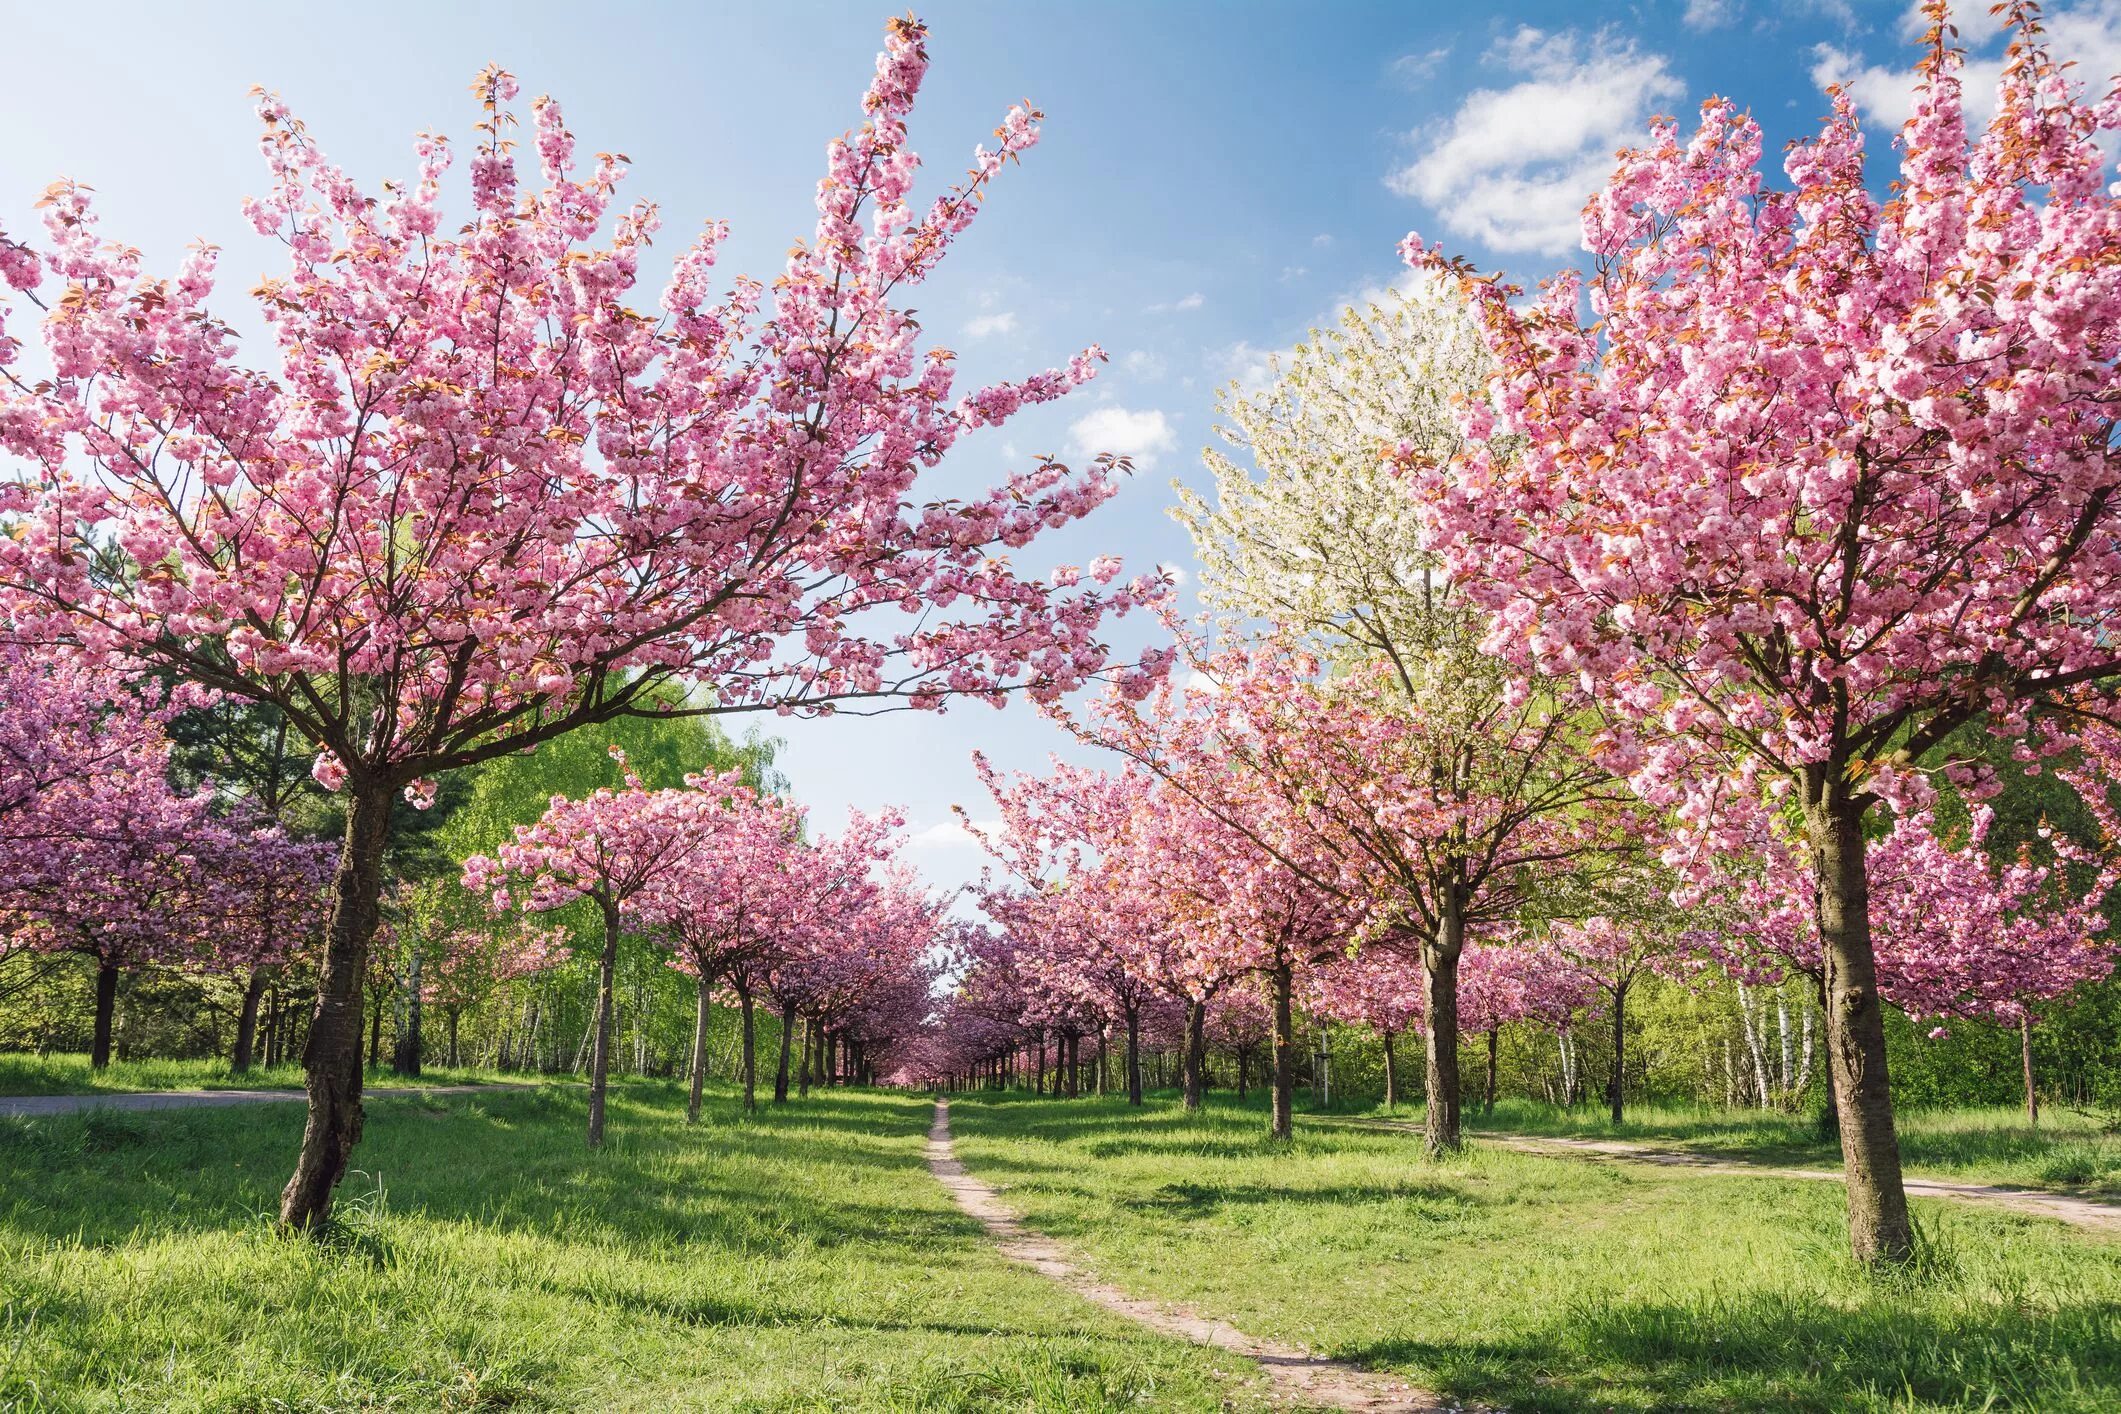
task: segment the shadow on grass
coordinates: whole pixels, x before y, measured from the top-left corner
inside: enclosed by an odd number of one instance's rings
[[[1332,1354],[1369,1365],[1420,1371],[1431,1388],[1457,1398],[1496,1401],[1514,1410],[1582,1414],[1613,1409],[1616,1387],[1636,1397],[1628,1408],[1843,1408],[1858,1390],[1891,1407],[2049,1408],[2056,1388],[2081,1390],[2083,1410],[2121,1407],[2121,1306],[2107,1301],[2064,1304],[2050,1311],[1971,1309],[1942,1294],[1918,1310],[1790,1297],[1734,1297],[1697,1304],[1589,1299],[1577,1302],[1566,1318],[1538,1331],[1465,1343],[1395,1339],[1334,1347]]]

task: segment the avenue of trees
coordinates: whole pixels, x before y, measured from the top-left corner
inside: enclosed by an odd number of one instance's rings
[[[1754,120],[1720,99],[1624,154],[1582,217],[1590,268],[1523,289],[1407,237],[1405,291],[1312,334],[1258,391],[1230,390],[1209,493],[1179,492],[1208,612],[1182,621],[1161,575],[1124,580],[1111,556],[1042,574],[1016,561],[1111,497],[1125,460],[1038,464],[972,499],[937,499],[922,478],[964,436],[1078,387],[1102,355],[963,394],[905,305],[1037,135],[1037,112],[1015,107],[962,181],[919,209],[905,127],[927,60],[919,22],[893,22],[857,130],[831,146],[814,229],[770,287],[740,277],[714,294],[715,223],[679,256],[650,313],[631,304],[656,209],[617,204],[623,158],[580,164],[557,105],[538,99],[519,150],[513,78],[482,74],[467,218],[442,214],[451,146],[424,136],[415,179],[363,193],[275,97],[259,98],[272,186],[245,209],[289,263],[255,292],[271,348],[257,350],[217,315],[213,250],[160,277],[102,234],[86,187],[54,185],[37,239],[0,238],[0,686],[0,1044],[84,1044],[103,1065],[141,1016],[143,1047],[304,1062],[309,1122],[279,1212],[288,1229],[319,1232],[360,1137],[363,1064],[383,1058],[585,1073],[594,1147],[613,1073],[681,1075],[736,1074],[747,1107],[841,1079],[1076,1094],[1264,1088],[1269,1133],[1291,1136],[1298,1086],[1420,1099],[1426,1152],[1459,1148],[1466,1110],[1517,1092],[1624,1112],[1636,1096],[1820,1110],[1841,1141],[1854,1256],[1893,1265],[1914,1254],[1895,1126],[1895,1098],[2109,1101],[2121,1009],[2106,902],[2121,869],[2121,509],[2114,415],[2121,344],[2121,203],[2105,180],[2121,105],[2082,88],[2017,5],[1993,118],[1974,131],[1939,3],[1888,194],[1848,96],[1770,172]],[[903,862],[888,813],[822,831],[788,798],[766,741],[725,736],[720,717],[1001,705],[1024,696],[1082,749],[1044,774],[977,768],[993,800],[978,925],[952,919]],[[1171,647],[1116,654],[1105,626],[1138,611],[1167,629]]]

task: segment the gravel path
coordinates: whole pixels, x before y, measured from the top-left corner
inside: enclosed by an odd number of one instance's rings
[[[27,1117],[66,1114],[94,1108],[138,1111],[306,1101],[306,1091],[299,1089],[218,1089],[147,1092],[110,1092],[86,1094],[0,1097],[0,1117]],[[364,1089],[364,1099],[475,1093],[500,1090],[529,1089],[534,1086],[507,1083],[446,1085],[423,1087],[385,1087]]]
[[[1466,1408],[1387,1376],[1312,1354],[1299,1347],[1258,1339],[1222,1322],[1177,1307],[1136,1299],[1115,1287],[1095,1281],[1068,1259],[1056,1242],[1022,1226],[992,1188],[969,1175],[954,1154],[947,1101],[938,1099],[927,1147],[927,1166],[963,1210],[981,1223],[1005,1255],[1034,1269],[1073,1293],[1157,1333],[1232,1352],[1254,1361],[1279,1398],[1312,1408],[1385,1414],[1441,1414]]]

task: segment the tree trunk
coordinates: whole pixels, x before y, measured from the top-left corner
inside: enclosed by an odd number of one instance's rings
[[[744,1091],[743,1109],[748,1112],[756,1111],[755,1022],[753,997],[748,983],[739,983],[738,988],[741,1003],[742,1027],[741,1063]]]
[[[1613,1058],[1609,1086],[1610,1116],[1612,1124],[1617,1127],[1624,1123],[1625,998],[1628,988],[1624,983],[1610,989],[1609,994],[1612,1000],[1612,1032]]]
[[[383,1014],[386,1002],[383,997],[377,996],[370,1002],[369,1035],[367,1049],[367,1065],[376,1067],[381,1061],[381,1039]]]
[[[695,1032],[691,1047],[689,1087],[686,1123],[695,1126],[699,1121],[702,1101],[711,1006],[712,982],[704,970],[696,977],[696,1007]]]
[[[1126,1070],[1128,1101],[1131,1106],[1140,1107],[1143,1103],[1143,1081],[1140,1050],[1140,1009],[1138,1004],[1130,1004],[1125,1010],[1126,1034]]]
[[[1838,767],[1813,767],[1821,783],[1806,807],[1817,889],[1817,920],[1825,969],[1827,1050],[1843,1152],[1852,1251],[1859,1261],[1872,1264],[1903,1262],[1913,1254],[1913,1234],[1906,1201],[1889,1084],[1885,1036],[1868,913],[1868,887],[1861,805],[1847,798]]]
[[[592,1149],[601,1147],[605,1135],[610,1054],[614,1033],[615,1001],[614,987],[616,955],[620,931],[620,916],[615,902],[599,899],[604,930],[604,940],[599,962],[595,1010],[591,1026],[590,1085],[587,1142]]]
[[[405,990],[406,996],[405,1024],[399,1033],[393,1056],[393,1072],[401,1076],[416,1077],[421,1073],[422,1027],[422,951],[417,947],[411,949]]]
[[[1496,1102],[1498,1083],[1499,1028],[1490,1026],[1486,1034],[1486,1071],[1484,1081],[1483,1112],[1484,1116],[1492,1116]]]
[[[1189,998],[1187,1004],[1182,1080],[1183,1108],[1188,1111],[1198,1111],[1202,1108],[1204,1092],[1205,1046],[1204,1026],[1205,1004],[1202,1000]]]
[[[788,1098],[791,1066],[791,1048],[795,1022],[795,1007],[793,1003],[783,1001],[781,1008],[781,1035],[773,1100],[776,1105],[786,1104]]]
[[[260,1009],[268,988],[273,970],[270,966],[259,966],[251,969],[247,982],[239,1016],[232,1058],[232,1069],[237,1073],[247,1072],[253,1067],[257,1046]]]
[[[1384,1030],[1381,1034],[1384,1064],[1384,1105],[1388,1111],[1396,1106],[1397,1086],[1395,1035],[1391,1030]]]
[[[279,1219],[285,1227],[321,1236],[329,1217],[335,1188],[343,1177],[363,1127],[361,1028],[364,978],[370,944],[378,922],[383,859],[389,836],[392,790],[387,782],[366,780],[350,787],[346,825],[314,1007],[303,1051],[308,1107],[305,1128],[295,1169],[283,1192]]]
[[[111,1059],[117,985],[120,971],[114,962],[99,958],[96,980],[91,1064],[94,1071],[107,1069]]]
[[[1434,937],[1423,943],[1422,956],[1428,1022],[1425,1035],[1424,1118],[1424,1146],[1428,1156],[1437,1157],[1461,1148],[1460,1077],[1458,1046],[1458,968],[1463,946],[1463,917],[1454,892],[1446,897],[1442,921]]]
[[[461,1065],[461,1056],[459,1046],[459,1026],[462,1008],[452,1006],[445,1009],[446,1035],[447,1044],[446,1063],[451,1069]]]
[[[812,1082],[813,1070],[813,1054],[816,1049],[817,1027],[810,1018],[806,1017],[802,1021],[801,1061],[798,1078],[798,1097],[807,1099]]]
[[[1293,1137],[1294,1041],[1292,1012],[1293,966],[1284,961],[1270,972],[1272,995],[1273,1050],[1272,1084],[1270,1102],[1270,1138],[1287,1140]]]
[[[2026,1114],[2029,1126],[2036,1128],[2038,1123],[2038,1104],[2035,1083],[2029,1014],[2020,1018],[2021,1051],[2024,1085]]]

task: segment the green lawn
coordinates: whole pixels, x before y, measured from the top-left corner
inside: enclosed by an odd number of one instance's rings
[[[305,1075],[297,1062],[234,1073],[226,1059],[115,1061],[100,1073],[92,1069],[86,1054],[52,1054],[0,1053],[0,1096],[54,1095],[197,1089],[302,1089]],[[400,1077],[385,1066],[368,1068],[366,1083],[371,1086],[397,1087],[523,1081],[522,1075],[468,1067],[426,1067],[419,1078]]]
[[[1188,1302],[1250,1330],[1398,1372],[1443,1392],[1505,1403],[1513,1410],[1932,1409],[2110,1410],[2121,1406],[2121,1244],[2020,1215],[1918,1201],[1928,1247],[1926,1270],[1885,1281],[1860,1274],[1844,1256],[1842,1196],[1834,1185],[1539,1157],[1484,1148],[1432,1166],[1406,1135],[1300,1119],[1297,1141],[1282,1149],[1265,1140],[1260,1112],[1223,1101],[1192,1120],[1166,1101],[1132,1114],[1123,1102],[963,1096],[952,1105],[960,1156],[1036,1226],[1075,1246],[1099,1275],[1139,1294]]]
[[[1000,1258],[923,1170],[922,1141],[931,1110],[926,1097],[835,1091],[746,1121],[719,1090],[703,1126],[688,1131],[677,1086],[624,1084],[615,1092],[610,1147],[593,1157],[583,1148],[580,1088],[378,1100],[343,1200],[344,1227],[327,1250],[277,1235],[269,1219],[303,1119],[297,1106],[82,1115],[0,1122],[0,1409],[438,1409],[1256,1409],[1256,1385],[1239,1362],[1139,1332]]]
[[[2099,1196],[2121,1196],[2121,1136],[2107,1132],[2103,1118],[2062,1108],[2044,1112],[2037,1128],[2027,1126],[2022,1110],[2012,1107],[1903,1111],[1896,1118],[1909,1173],[1987,1183],[2012,1184]],[[1626,1123],[1615,1128],[1601,1105],[1584,1105],[1573,1109],[1521,1100],[1504,1100],[1492,1116],[1466,1115],[1469,1130],[1630,1140],[1717,1157],[1795,1166],[1840,1167],[1839,1147],[1823,1135],[1815,1118],[1768,1111],[1711,1109],[1681,1106],[1630,1106]],[[1419,1123],[1420,1109],[1402,1107],[1391,1116]]]

